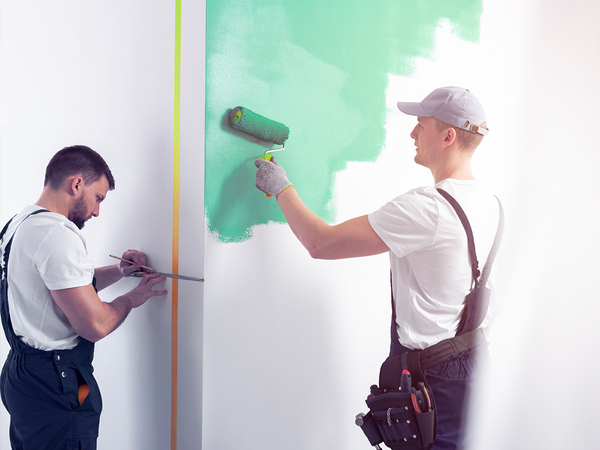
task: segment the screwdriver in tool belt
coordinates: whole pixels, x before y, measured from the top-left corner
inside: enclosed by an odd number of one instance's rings
[[[412,385],[411,376],[410,372],[406,369],[404,369],[401,374],[401,385],[400,387],[402,392],[410,393],[410,388]]]

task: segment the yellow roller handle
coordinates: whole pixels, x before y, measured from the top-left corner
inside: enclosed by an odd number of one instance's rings
[[[265,153],[265,154],[264,158],[262,157],[259,158],[261,159],[265,159],[263,160],[270,161],[272,157],[273,156],[269,153]],[[273,196],[265,193],[264,196],[268,198],[271,197]]]

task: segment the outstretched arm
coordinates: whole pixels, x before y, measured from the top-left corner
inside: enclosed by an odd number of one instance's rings
[[[339,259],[373,255],[390,251],[387,246],[372,228],[366,215],[349,220],[338,225],[331,226],[316,215],[305,205],[288,179],[284,170],[273,157],[271,161],[259,160],[255,163],[258,168],[256,179],[256,186],[265,193],[275,196],[280,207],[290,227],[296,236],[313,258],[322,259]]]
[[[114,331],[125,319],[133,308],[139,307],[152,297],[166,295],[168,291],[164,290],[152,290],[153,286],[161,282],[165,281],[166,277],[157,273],[144,276],[137,287],[109,303],[102,302],[96,293],[92,285],[66,289],[50,291],[54,300],[64,313],[77,334],[90,341],[96,342]]]

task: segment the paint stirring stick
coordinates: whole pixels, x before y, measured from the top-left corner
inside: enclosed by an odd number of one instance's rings
[[[131,261],[112,255],[108,255],[111,257],[128,263],[132,265],[137,265],[132,261]],[[139,264],[137,264],[138,265],[142,268],[152,272],[157,272],[156,270],[150,267]]]

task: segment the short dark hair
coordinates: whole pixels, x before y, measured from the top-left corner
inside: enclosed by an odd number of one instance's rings
[[[107,178],[109,185],[109,190],[115,189],[115,180],[105,160],[96,152],[87,146],[79,145],[74,146],[66,147],[56,153],[48,163],[45,174],[44,186],[49,186],[54,190],[58,190],[69,176],[81,174],[86,184],[94,183],[100,179],[103,175]]]

